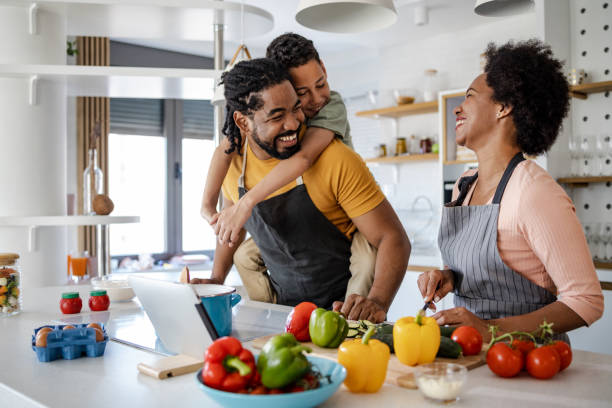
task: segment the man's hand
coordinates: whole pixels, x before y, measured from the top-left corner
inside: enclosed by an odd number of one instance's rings
[[[439,326],[447,325],[456,326],[471,326],[477,329],[483,337],[484,341],[486,342],[490,340],[490,334],[487,321],[481,319],[464,307],[458,307],[450,309],[444,310],[437,313],[432,316],[437,322]]]
[[[454,278],[451,270],[432,270],[422,273],[418,278],[417,283],[422,296],[425,303],[433,301],[433,302],[437,302],[453,290],[454,284]],[[436,309],[433,303],[429,307],[435,311]]]
[[[236,204],[226,208],[221,211],[216,219],[214,229],[220,243],[229,245],[231,247],[237,242],[244,225],[251,215],[253,209],[241,198]]]
[[[356,294],[351,294],[346,298],[344,302],[339,301],[335,301],[332,307],[334,311],[337,311],[343,314],[350,320],[368,320],[374,323],[383,322],[386,318],[386,311],[376,301]]]
[[[219,282],[219,281],[213,278],[209,279],[193,278],[190,281],[191,284],[223,284],[223,282]]]

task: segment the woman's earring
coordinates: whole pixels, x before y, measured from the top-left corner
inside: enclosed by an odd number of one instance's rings
[[[500,118],[501,114],[499,111],[496,115],[497,118]]]

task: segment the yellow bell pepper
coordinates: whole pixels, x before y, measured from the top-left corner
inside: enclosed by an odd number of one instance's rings
[[[338,351],[338,362],[344,366],[348,372],[344,383],[351,392],[361,392],[374,393],[378,391],[384,383],[387,371],[387,367],[390,357],[390,348],[384,343],[375,339],[370,339],[375,330],[375,327],[370,327],[362,339],[355,339],[346,341],[341,344]]]
[[[425,317],[423,311],[419,311],[416,317],[405,317],[398,320],[395,324],[393,330],[393,338],[395,353],[398,359],[404,364],[412,366],[419,364],[431,363],[435,359],[440,343],[440,330],[436,320],[430,317]]]

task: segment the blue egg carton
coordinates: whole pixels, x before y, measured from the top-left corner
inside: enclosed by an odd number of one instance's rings
[[[36,353],[37,357],[40,362],[50,362],[62,358],[68,360],[79,358],[84,356],[91,357],[98,357],[103,356],[108,338],[104,325],[98,322],[104,335],[104,340],[96,343],[96,331],[92,328],[86,328],[87,324],[73,324],[75,329],[62,330],[66,325],[46,325],[35,329],[32,338],[32,348]],[[44,327],[48,327],[54,330],[47,334],[47,347],[37,347],[35,344],[37,332]]]

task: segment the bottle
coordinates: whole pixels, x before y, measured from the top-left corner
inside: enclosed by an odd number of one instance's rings
[[[18,263],[19,255],[12,253],[0,253],[0,317],[14,315],[20,312],[22,300],[20,285],[20,272]]]
[[[415,135],[411,135],[410,138],[409,150],[410,154],[419,154],[420,152],[420,145],[419,141],[416,137]]]
[[[424,101],[427,102],[433,101],[437,99],[438,85],[437,70],[433,69],[428,69],[425,71],[424,86]]]
[[[96,213],[93,209],[93,198],[99,194],[103,194],[103,174],[97,163],[97,154],[96,149],[89,149],[88,165],[85,169],[83,175],[83,215],[93,215]]]

